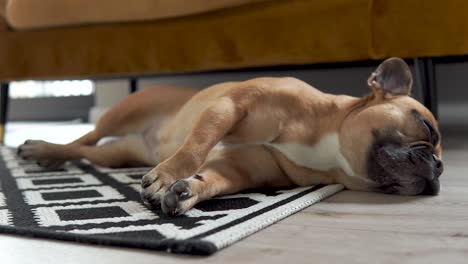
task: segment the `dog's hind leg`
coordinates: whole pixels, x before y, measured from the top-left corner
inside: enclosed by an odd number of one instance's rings
[[[138,134],[128,135],[102,145],[95,145],[97,140],[95,136],[91,134],[87,134],[81,138],[69,144],[63,145],[50,143],[39,140],[28,140],[18,148],[18,155],[24,159],[29,160],[36,160],[39,165],[47,167],[56,167],[61,165],[65,162],[71,160],[86,159],[97,165],[109,167],[135,166],[142,165],[155,165],[155,156],[147,147],[142,136]]]
[[[98,142],[101,137],[97,134],[96,130],[93,130],[76,140],[68,144],[64,145],[59,144],[55,144],[40,140],[26,140],[23,144],[19,146],[17,150],[17,154],[24,159],[31,160],[36,160],[39,165],[50,168],[54,168],[62,166],[67,160],[67,153],[68,149],[73,148],[84,145],[94,145]]]
[[[67,145],[94,145],[103,137],[96,131],[98,130],[92,130],[83,136],[72,142]]]

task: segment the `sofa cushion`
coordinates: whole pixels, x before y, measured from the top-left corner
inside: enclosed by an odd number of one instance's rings
[[[369,29],[368,0],[289,0],[287,1],[267,1],[220,10],[220,11],[161,20],[132,23],[99,24],[87,26],[58,28],[26,31],[5,32],[0,35],[0,61],[9,67],[0,67],[0,79],[45,79],[156,74],[161,73],[174,73],[267,66],[351,61],[368,59]]]
[[[464,0],[451,0],[447,1],[429,0],[373,0],[371,4],[370,13],[370,24],[371,40],[369,53],[372,58],[385,58],[391,56],[397,56],[407,58],[433,56],[468,55],[468,18],[467,14],[468,6],[468,1]]]
[[[0,31],[4,31],[8,29],[5,19],[5,12],[6,8],[7,0],[0,0]]]
[[[0,0],[0,18],[1,20],[4,15],[6,7],[7,0]]]
[[[266,0],[130,0],[24,0],[10,0],[6,13],[7,20],[11,27],[15,29],[27,29],[98,23],[138,21],[151,20],[194,14],[257,2]]]

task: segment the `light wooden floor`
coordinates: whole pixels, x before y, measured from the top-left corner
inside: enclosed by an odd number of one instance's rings
[[[320,203],[306,209],[210,257],[198,257],[176,256],[149,251],[90,246],[77,244],[0,235],[0,263],[96,263],[103,264],[132,263],[207,263],[370,263],[441,263],[445,264],[460,263],[468,263],[468,174],[468,140],[464,132],[458,135],[446,137],[444,157],[445,171],[441,179],[442,184],[440,195],[435,197],[406,197],[344,191]]]

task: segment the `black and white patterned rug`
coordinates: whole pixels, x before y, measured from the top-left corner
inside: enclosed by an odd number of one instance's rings
[[[285,190],[258,190],[254,192],[221,197],[203,202],[182,216],[171,218],[166,216],[160,211],[147,209],[140,201],[140,178],[151,168],[128,168],[118,169],[98,168],[82,162],[70,164],[61,170],[47,171],[30,162],[19,159],[13,149],[0,147],[0,232],[21,235],[97,244],[152,249],[176,253],[208,255],[213,253],[341,190],[343,185],[315,186]]]

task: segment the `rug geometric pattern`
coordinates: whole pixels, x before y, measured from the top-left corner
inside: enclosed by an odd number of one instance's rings
[[[166,217],[160,210],[150,210],[143,205],[140,199],[140,179],[151,167],[113,169],[96,167],[84,162],[69,163],[63,169],[53,170],[45,170],[34,163],[19,159],[13,149],[2,147],[0,151],[0,232],[89,243],[163,250],[174,253],[209,255],[318,201],[343,189],[342,185],[315,186],[281,190],[277,189],[259,190],[215,198],[201,203],[181,217]]]

